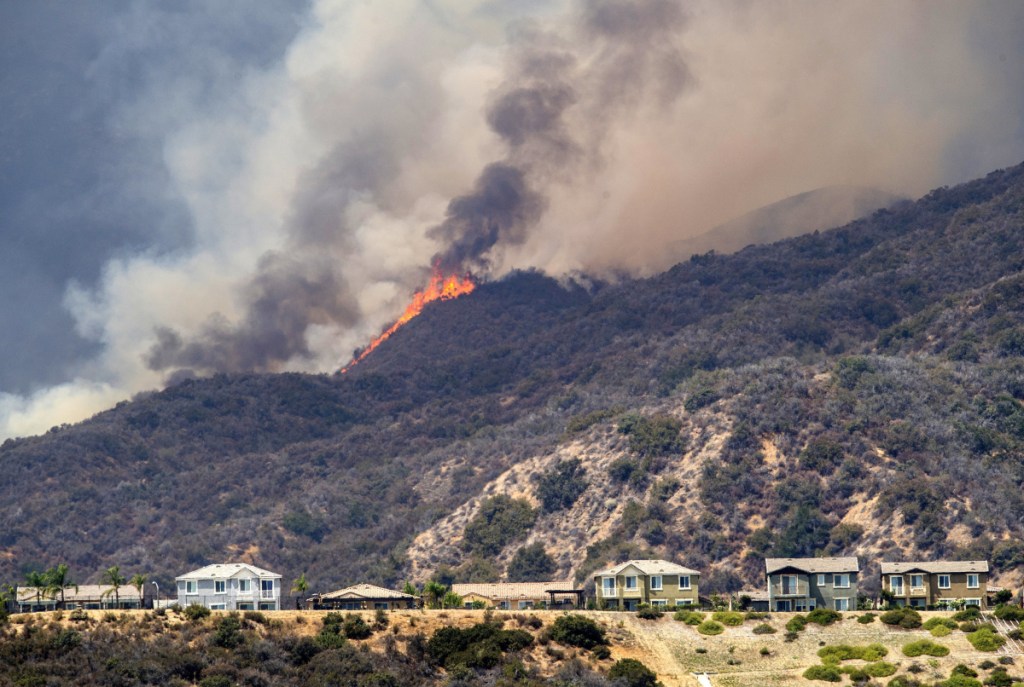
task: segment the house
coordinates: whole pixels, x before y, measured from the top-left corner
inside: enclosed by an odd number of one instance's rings
[[[60,592],[49,594],[35,587],[17,587],[15,595],[15,604],[19,612],[48,611],[63,608],[70,610],[79,609],[93,610],[108,609],[139,609],[143,607],[144,593],[134,586],[128,585],[118,586],[116,594],[112,585],[77,585],[64,589],[62,607],[61,602],[62,597]]]
[[[369,584],[358,584],[325,594],[317,594],[307,600],[313,609],[346,610],[378,610],[414,609],[420,607],[420,597],[389,589]]]
[[[989,566],[987,561],[941,561],[885,562],[880,563],[881,575],[881,588],[884,594],[891,594],[893,603],[899,606],[909,606],[922,609],[938,606],[950,606],[973,605],[983,609],[987,607]]]
[[[821,607],[842,611],[855,610],[857,605],[857,587],[860,568],[857,557],[820,557],[816,558],[765,558],[769,607],[772,612],[787,612],[792,611],[805,612]]]
[[[209,565],[176,578],[178,604],[183,607],[198,604],[214,610],[280,610],[281,588],[281,575],[245,563],[226,563]]]
[[[471,609],[476,601],[486,607],[510,610],[521,610],[540,607],[549,608],[566,608],[582,605],[584,590],[576,588],[569,579],[544,582],[466,583],[452,585],[451,591],[463,598],[463,606]]]
[[[737,600],[742,602],[745,597],[750,601],[745,609],[756,612],[770,612],[770,607],[769,594],[763,589],[754,590],[752,589],[745,589],[736,593]]]
[[[631,560],[593,574],[598,607],[633,611],[641,604],[666,607],[697,605],[699,572],[695,570],[664,560]]]

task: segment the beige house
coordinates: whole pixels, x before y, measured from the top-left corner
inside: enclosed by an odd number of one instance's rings
[[[882,590],[892,595],[893,602],[900,606],[923,608],[942,606],[974,605],[984,609],[987,605],[989,566],[987,561],[920,561],[916,562],[884,562],[880,564]]]
[[[495,583],[475,583],[453,584],[450,590],[462,598],[464,607],[472,608],[475,602],[483,603],[486,607],[510,610],[520,610],[543,607],[548,608],[568,608],[582,605],[583,590],[575,587],[569,579],[543,582]]]
[[[63,597],[63,608],[70,610],[77,609],[97,610],[102,609],[138,609],[143,607],[144,598],[137,587],[129,585],[118,586],[116,595],[111,585],[78,585],[64,589]],[[61,607],[61,593],[48,594],[34,587],[18,587],[16,591],[16,605],[20,612],[56,610]]]
[[[598,607],[633,611],[642,603],[658,607],[669,607],[695,605],[699,603],[698,590],[699,572],[695,570],[665,560],[631,560],[593,574]]]
[[[317,594],[308,599],[307,603],[315,609],[348,610],[378,610],[414,609],[420,607],[420,597],[394,590],[369,584],[359,584],[325,594]]]

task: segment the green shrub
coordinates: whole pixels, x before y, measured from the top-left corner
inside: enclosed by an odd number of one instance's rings
[[[1014,621],[1024,621],[1024,608],[1020,608],[1008,605],[1000,605],[993,611],[993,615],[1001,620]]]
[[[371,636],[373,631],[369,624],[364,621],[361,615],[357,614],[347,614],[342,625],[342,632],[346,638],[358,640],[367,638]]]
[[[724,630],[724,626],[719,623],[712,620],[708,620],[697,626],[697,630],[700,634],[707,635],[716,635],[721,634]]]
[[[930,631],[938,627],[945,627],[951,629],[956,629],[958,625],[956,621],[951,618],[933,617],[923,623],[922,628]]]
[[[608,644],[604,630],[593,620],[585,616],[571,614],[558,617],[552,626],[550,634],[552,639],[562,644],[591,650],[595,646]]]
[[[629,446],[631,451],[641,456],[650,456],[654,457],[682,453],[686,447],[686,443],[681,435],[682,423],[679,419],[668,415],[656,415],[649,418],[634,414],[630,414],[623,417],[618,424],[618,431],[629,437]]]
[[[806,616],[800,615],[795,615],[787,622],[786,627],[787,630],[793,632],[799,632],[805,629],[807,622]]]
[[[1019,641],[1024,639],[1024,632],[1019,628],[1008,631],[1006,634],[1008,638]]]
[[[1014,681],[1009,675],[1004,667],[994,669],[985,680],[984,683],[986,686],[999,687],[1011,687]]]
[[[434,662],[445,667],[449,672],[459,666],[484,669],[496,667],[501,661],[504,653],[518,651],[533,644],[533,638],[531,634],[522,630],[505,630],[493,623],[480,623],[469,628],[443,627],[437,630],[426,646],[427,653]]]
[[[595,658],[599,660],[605,660],[611,658],[611,652],[609,647],[605,645],[597,645],[592,649],[592,653]]]
[[[861,624],[868,624],[872,623],[876,620],[877,614],[869,612],[862,615],[857,618],[857,622]]]
[[[536,512],[525,499],[514,499],[507,495],[500,494],[482,500],[478,514],[466,525],[463,540],[463,547],[471,552],[487,557],[497,556],[507,545],[525,536],[532,527],[536,519]]]
[[[831,665],[819,665],[808,668],[803,674],[804,679],[832,682],[840,682],[842,678],[842,673],[838,667]]]
[[[877,661],[886,656],[888,651],[883,645],[875,643],[864,646],[838,645],[826,646],[818,650],[818,655],[824,664],[837,664],[847,660]]]
[[[961,663],[954,667],[952,671],[952,675],[960,675],[970,677],[977,677],[978,673],[966,665]]]
[[[841,620],[841,614],[834,610],[822,607],[818,607],[807,614],[807,621],[815,623],[822,626],[827,626]]]
[[[618,661],[609,669],[608,676],[611,681],[629,687],[654,687],[658,684],[657,675],[638,660],[626,658]]]
[[[651,620],[656,620],[661,618],[664,614],[660,608],[655,606],[650,606],[643,604],[637,609],[637,617],[642,619]]]
[[[559,461],[547,472],[537,478],[537,488],[536,492],[544,512],[550,513],[571,508],[586,489],[588,485],[586,478],[586,472],[580,460],[575,458],[565,461]]]
[[[724,611],[717,611],[712,614],[712,620],[731,627],[741,626],[745,619],[743,614],[738,612]]]
[[[228,649],[232,649],[240,645],[244,642],[244,637],[241,632],[241,622],[236,612],[220,618],[216,625],[216,629],[212,640],[215,645]]]
[[[898,608],[883,613],[880,617],[881,622],[888,625],[897,626],[907,629],[912,629],[921,627],[922,621],[920,613],[910,608]]]
[[[976,650],[981,651],[995,651],[1001,648],[1005,644],[1006,639],[987,627],[980,627],[979,629],[966,635],[967,639]]]
[[[263,625],[267,625],[267,618],[265,614],[259,611],[245,611],[243,614],[244,619],[251,622]]]
[[[982,687],[982,682],[972,677],[954,674],[948,679],[937,683],[937,687]]]
[[[918,682],[918,681],[903,675],[894,677],[888,684],[888,687],[922,687],[922,683]]]
[[[705,614],[697,611],[677,610],[673,616],[675,620],[694,626],[699,625],[704,621]]]
[[[955,613],[952,617],[953,621],[961,622],[980,619],[981,615],[979,608],[973,606]]]
[[[767,623],[762,623],[753,628],[753,633],[760,635],[769,634],[773,634],[777,632],[776,628],[771,625]]]
[[[886,677],[893,675],[897,672],[897,666],[888,662],[878,661],[863,666],[863,670],[871,677],[877,678]]]
[[[196,622],[201,620],[211,615],[211,610],[204,606],[197,604],[192,604],[185,608],[183,612],[184,616],[191,621]]]
[[[949,649],[944,646],[925,639],[926,640],[920,640],[906,644],[902,647],[902,652],[909,657],[916,657],[924,655],[936,657],[941,657],[949,654]]]
[[[952,632],[952,631],[948,626],[944,625],[937,625],[930,629],[930,633],[937,638],[949,636]]]

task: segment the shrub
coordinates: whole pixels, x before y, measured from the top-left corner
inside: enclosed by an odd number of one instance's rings
[[[764,612],[747,611],[745,614],[745,619],[750,620],[764,620],[770,618],[770,613]]]
[[[820,649],[817,654],[825,665],[834,665],[849,660],[877,661],[887,655],[888,651],[882,644],[873,643],[865,646],[838,645],[826,646]]]
[[[822,626],[827,626],[841,620],[841,614],[834,610],[822,607],[813,610],[807,614],[807,621],[815,623]]]
[[[433,661],[450,671],[460,666],[468,668],[493,668],[500,663],[505,652],[518,651],[532,644],[533,636],[522,630],[504,630],[492,623],[481,623],[468,628],[444,627],[437,630],[427,644],[427,652]]]
[[[1010,630],[1010,631],[1006,633],[1008,638],[1019,641],[1024,639],[1024,632],[1019,628]]]
[[[952,675],[960,675],[970,677],[977,677],[978,673],[974,670],[962,663],[954,667],[952,671]]]
[[[793,632],[799,632],[806,628],[807,622],[806,616],[800,615],[795,615],[787,622],[786,627],[787,630]]]
[[[1011,687],[1014,681],[1008,674],[1005,668],[1000,667],[993,670],[990,674],[984,681],[984,685],[995,687]]]
[[[902,648],[902,652],[909,657],[915,657],[924,655],[936,657],[942,657],[949,654],[949,649],[942,645],[933,642],[929,640],[920,640],[906,644]]]
[[[549,513],[571,508],[586,489],[588,485],[585,471],[580,460],[575,458],[565,461],[560,461],[550,470],[537,478],[537,496],[540,500],[543,511]]]
[[[906,629],[912,629],[920,627],[922,623],[921,615],[917,611],[910,608],[898,608],[883,613],[880,617],[881,622],[888,625],[902,627]]]
[[[626,687],[656,687],[657,683],[657,675],[638,660],[628,658],[617,661],[610,669],[608,675],[609,679]]]
[[[796,641],[799,637],[799,633],[795,631],[787,631],[784,637],[784,642],[791,642]]]
[[[838,667],[830,665],[819,665],[808,668],[803,674],[804,679],[832,682],[840,682],[842,678],[842,673]]]
[[[608,644],[604,630],[593,620],[584,616],[571,614],[558,617],[551,627],[551,638],[559,643],[591,650],[596,646]]]
[[[656,620],[661,618],[664,614],[662,610],[658,607],[644,604],[639,607],[637,611],[637,617],[642,619],[651,620]]]
[[[923,623],[922,628],[930,631],[938,627],[946,627],[950,629],[953,629],[957,628],[957,622],[950,618],[934,617]]]
[[[888,684],[888,687],[922,687],[922,683],[906,676],[895,676]]]
[[[948,636],[953,632],[948,626],[944,625],[935,625],[930,631],[933,636],[939,638]]]
[[[359,640],[367,638],[372,635],[372,629],[363,619],[361,615],[355,614],[347,614],[342,625],[342,632],[346,638]]]
[[[1006,639],[987,627],[980,627],[979,629],[966,635],[967,639],[976,650],[981,651],[995,651],[1002,647],[1005,643]]]
[[[507,566],[507,576],[509,581],[516,582],[535,582],[548,580],[557,568],[557,564],[546,550],[541,542],[520,547],[515,553]]]
[[[870,612],[862,615],[857,618],[857,622],[861,624],[869,624],[874,622],[877,617],[875,613],[870,613]]]
[[[761,656],[766,657],[770,656],[771,654],[771,650],[767,647],[761,647],[760,651],[759,652]]]
[[[973,606],[955,613],[952,617],[953,621],[961,622],[980,619],[981,614],[979,608]]]
[[[655,457],[681,453],[685,450],[685,441],[681,435],[682,423],[679,419],[668,415],[656,415],[649,418],[633,414],[622,417],[618,425],[618,431],[629,437],[629,446],[631,451],[641,456],[650,456]]]
[[[712,614],[712,620],[723,624],[724,625],[733,627],[742,625],[745,619],[743,614],[738,612],[722,611],[717,611]]]
[[[773,634],[778,631],[771,625],[766,623],[762,623],[753,628],[753,633],[760,635],[769,634]]]
[[[879,678],[891,676],[896,673],[897,669],[896,665],[883,661],[879,661],[863,666],[863,670],[871,677]]]
[[[524,536],[532,527],[536,518],[536,512],[526,500],[512,498],[502,493],[482,500],[478,514],[467,524],[464,532],[463,545],[468,551],[485,556],[495,556],[510,543]]]
[[[211,615],[210,609],[204,606],[197,604],[192,604],[184,609],[183,613],[188,620],[195,622],[199,621]]]
[[[724,630],[724,626],[719,623],[712,620],[708,620],[697,626],[697,630],[700,634],[707,635],[716,635],[721,634]]]
[[[1008,605],[1000,605],[993,611],[993,615],[1001,620],[1014,621],[1024,621],[1024,608],[1020,608]]]
[[[703,622],[705,615],[701,612],[682,610],[677,610],[673,616],[675,620],[694,626],[699,625]]]
[[[228,649],[232,649],[240,645],[244,642],[244,637],[241,632],[241,622],[236,612],[232,613],[219,619],[217,623],[215,632],[212,640],[215,645]]]
[[[611,652],[609,647],[605,645],[597,645],[592,649],[592,653],[595,658],[599,660],[605,660],[611,658]]]
[[[265,614],[259,611],[245,611],[243,614],[244,619],[251,622],[263,625],[267,625],[267,618]]]

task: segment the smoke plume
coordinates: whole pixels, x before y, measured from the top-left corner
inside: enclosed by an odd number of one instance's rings
[[[750,3],[743,0],[572,0],[540,4],[500,0],[364,3],[341,0],[299,0],[284,10],[250,13],[241,4],[185,2],[174,12],[124,0],[91,23],[89,13],[58,25],[39,65],[78,45],[87,55],[64,58],[69,78],[86,84],[75,95],[98,94],[77,136],[84,142],[101,130],[103,146],[83,148],[77,165],[61,177],[61,195],[30,203],[46,175],[29,175],[9,223],[37,222],[63,232],[35,245],[14,239],[15,223],[0,233],[0,255],[32,250],[18,264],[47,266],[45,287],[9,306],[12,320],[65,328],[64,365],[38,365],[35,388],[24,379],[0,396],[0,435],[24,435],[84,417],[138,391],[159,387],[175,377],[226,371],[333,371],[394,318],[435,265],[492,279],[524,266],[555,273],[650,274],[684,258],[687,241],[746,213],[794,194],[828,186],[863,186],[911,196],[1017,162],[1024,156],[1024,85],[1017,67],[1023,60],[1024,7],[1015,2],[964,3]],[[53,131],[78,132],[64,109],[44,102],[37,111],[18,115],[24,142]],[[74,232],[112,219],[131,226],[116,236],[87,242]],[[61,93],[62,84],[5,83],[11,92]],[[19,67],[22,54],[10,49],[4,62]],[[44,337],[31,331],[4,344]],[[83,244],[96,251],[82,267]],[[37,314],[46,293],[51,310]],[[4,70],[30,80],[24,69]]]

